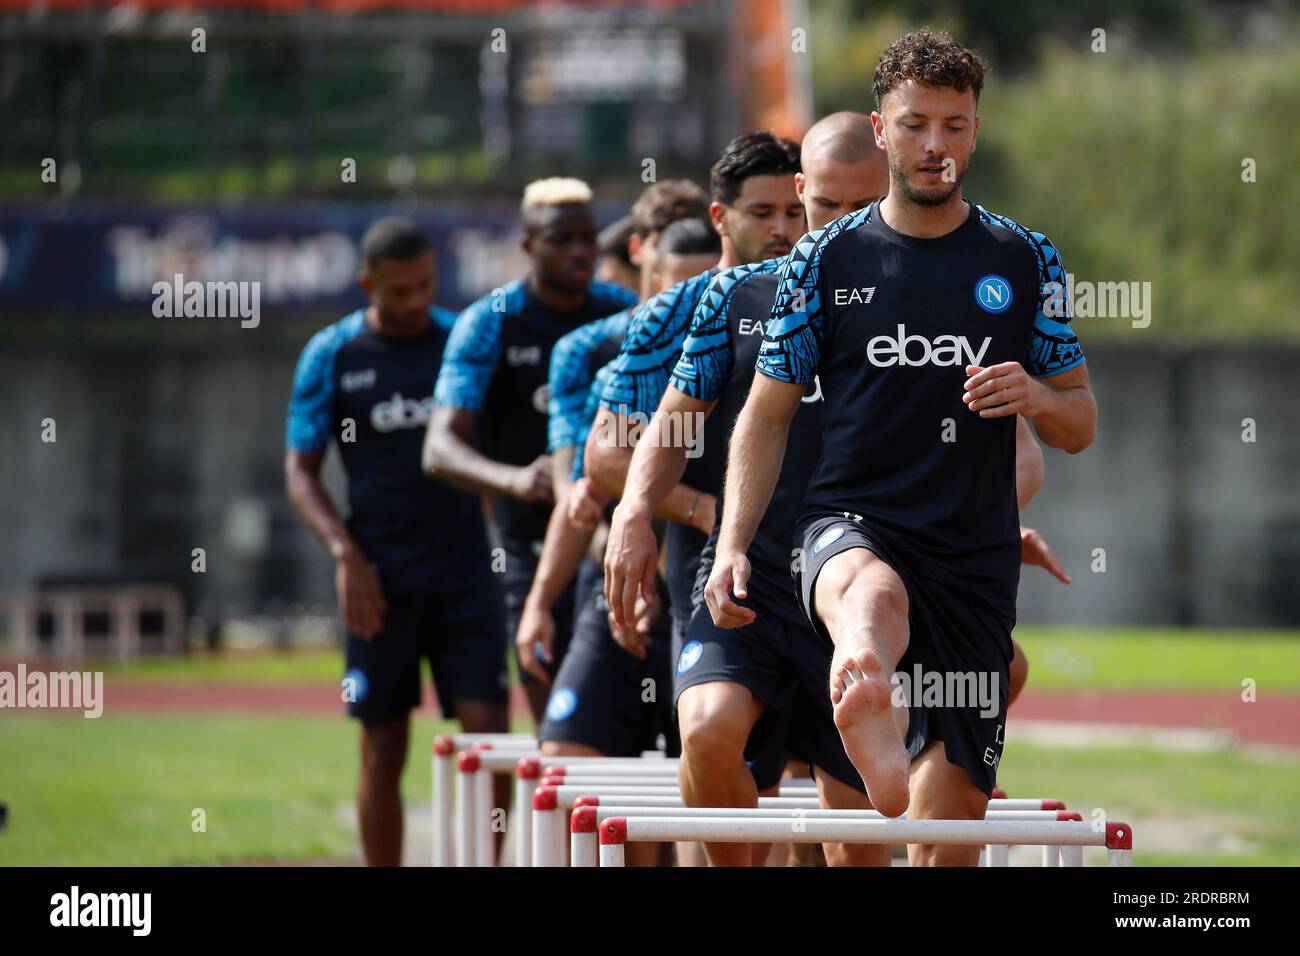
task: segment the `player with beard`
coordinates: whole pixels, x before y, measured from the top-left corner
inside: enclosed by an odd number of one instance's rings
[[[747,619],[751,566],[746,556],[781,472],[789,427],[811,383],[818,380],[825,402],[823,450],[796,532],[796,585],[805,616],[833,649],[829,696],[843,745],[877,810],[918,819],[982,819],[1001,758],[1020,555],[1015,482],[1016,415],[1026,417],[1046,444],[1077,453],[1092,443],[1096,414],[1082,351],[1067,321],[1050,318],[1044,306],[1050,284],[1064,277],[1059,255],[1047,237],[963,200],[960,185],[975,147],[983,63],[947,36],[921,30],[892,43],[874,73],[878,112],[871,114],[877,144],[888,152],[891,184],[887,198],[802,238],[784,265],[749,397],[737,420],[728,460],[728,494],[706,598],[715,619]],[[895,706],[889,675],[913,666],[942,675],[986,675],[996,679],[998,699],[992,709],[950,700],[947,706]],[[974,864],[979,848],[919,844],[908,849],[912,864]]]

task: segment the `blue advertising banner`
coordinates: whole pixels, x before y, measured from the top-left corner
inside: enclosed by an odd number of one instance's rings
[[[11,319],[22,315],[59,313],[86,316],[102,313],[152,315],[155,283],[229,283],[260,283],[260,304],[266,315],[347,311],[365,303],[356,281],[360,263],[360,240],[369,224],[386,215],[407,214],[426,228],[439,258],[439,304],[454,310],[523,273],[528,265],[521,248],[515,204],[421,202],[406,210],[393,203],[294,202],[203,206],[101,201],[61,202],[0,203],[0,314]],[[599,210],[602,224],[627,211],[612,205]]]

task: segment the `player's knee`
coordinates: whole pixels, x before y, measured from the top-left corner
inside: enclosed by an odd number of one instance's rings
[[[366,735],[363,750],[363,770],[372,777],[390,778],[400,776],[406,760],[408,745],[408,737],[405,725],[398,727],[389,725],[371,728]]]
[[[465,733],[492,733],[505,732],[508,728],[508,713],[506,705],[480,701],[468,702],[461,701],[453,705],[456,715]]]
[[[823,847],[827,867],[886,867],[891,865],[890,847],[886,845],[867,844],[825,843]]]
[[[743,759],[743,751],[749,730],[730,713],[728,708],[717,706],[717,702],[697,701],[695,706],[679,707],[679,724],[684,758],[691,763],[707,766],[720,766]]]
[[[864,621],[886,616],[906,620],[908,612],[908,600],[905,586],[895,573],[881,561],[877,561],[857,574],[846,594],[846,600],[855,610],[855,614],[864,615]]]
[[[980,847],[974,846],[943,844],[920,844],[915,847],[911,860],[912,865],[934,867],[972,867],[978,865]]]

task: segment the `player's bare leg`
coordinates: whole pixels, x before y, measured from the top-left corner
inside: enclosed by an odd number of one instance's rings
[[[942,741],[934,741],[919,754],[912,766],[912,796],[908,819],[955,819],[982,820],[987,812],[988,798],[971,780],[966,770],[948,761]],[[914,866],[977,866],[981,847],[944,844],[914,844],[909,846],[909,865]]]
[[[361,723],[361,768],[357,794],[359,828],[366,862],[370,866],[400,866],[403,835],[403,813],[400,792],[400,780],[406,759],[409,735],[409,713],[404,713],[384,721]]]
[[[747,689],[736,683],[717,681],[689,686],[678,696],[677,706],[683,753],[679,765],[679,778],[684,806],[697,807],[756,807],[759,794],[752,774],[745,763],[743,754],[750,732],[766,706]],[[710,864],[716,866],[764,865],[770,844],[706,843],[704,848]]]
[[[481,700],[457,699],[453,701],[453,712],[465,733],[506,733],[509,729],[508,704]],[[501,774],[492,774],[493,806],[509,812],[513,794],[511,777]],[[505,836],[504,832],[494,832],[495,854],[500,858]]]
[[[521,679],[520,684],[523,690],[533,722],[535,728],[540,728],[545,719],[546,708],[552,689],[549,684],[544,684],[536,680],[525,681]]]
[[[862,777],[873,806],[886,816],[898,817],[908,809],[909,759],[903,743],[907,725],[907,707],[893,705],[891,677],[908,645],[908,601],[905,586],[894,570],[866,548],[853,548],[832,556],[819,572],[814,589],[814,606],[834,641],[830,689],[835,721],[848,757]]]
[[[1022,647],[1013,638],[1013,655],[1010,665],[1009,692],[1008,706],[1016,700],[1026,683],[1029,670],[1028,660]]]
[[[887,867],[891,865],[890,846],[879,844],[823,843],[827,867]],[[843,809],[872,810],[872,804],[866,795],[832,777],[820,768],[814,767],[813,772],[818,788],[821,807],[828,809]]]

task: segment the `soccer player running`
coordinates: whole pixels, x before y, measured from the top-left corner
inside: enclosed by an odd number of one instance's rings
[[[465,309],[456,320],[437,380],[422,461],[426,470],[463,489],[493,494],[493,514],[505,557],[503,580],[508,633],[515,634],[536,566],[553,500],[553,480],[547,448],[547,379],[552,347],[560,337],[584,324],[634,305],[638,295],[624,288],[592,281],[597,234],[589,187],[577,179],[560,178],[536,181],[526,188],[522,203],[523,247],[531,262],[528,275],[488,294]],[[535,723],[540,724],[548,689],[521,664],[520,674]],[[557,644],[568,641],[575,597],[569,587],[555,604]],[[564,651],[561,644],[545,667],[552,675]]]
[[[1064,278],[1058,253],[1046,237],[963,200],[960,186],[975,148],[983,63],[948,36],[922,30],[891,43],[874,72],[876,141],[888,154],[891,181],[887,198],[801,239],[781,270],[781,286],[760,352],[753,385],[730,444],[727,500],[706,598],[716,618],[745,617],[751,572],[746,553],[777,483],[790,424],[815,378],[825,401],[824,447],[794,540],[803,551],[795,579],[804,613],[833,649],[829,687],[836,727],[874,807],[890,817],[978,819],[984,816],[1003,748],[1008,674],[1021,551],[1015,488],[1015,415],[1024,415],[1045,444],[1075,453],[1092,443],[1096,412],[1080,345],[1067,322],[1045,315],[1046,283]],[[893,706],[890,677],[901,665],[938,673],[950,687],[955,677],[996,679],[997,706],[948,699],[947,706]],[[912,864],[974,865],[978,847],[914,845],[908,849]]]
[[[298,363],[288,412],[285,469],[287,494],[302,517],[335,559],[335,584],[346,633],[346,675],[343,686],[349,714],[361,721],[361,770],[356,798],[364,856],[369,865],[400,865],[403,821],[399,784],[408,749],[409,713],[421,700],[420,662],[428,657],[444,716],[457,718],[467,732],[505,732],[508,728],[504,626],[478,499],[421,474],[422,435],[433,400],[433,386],[455,314],[435,306],[434,254],[423,231],[409,221],[387,218],[372,225],[363,238],[360,283],[371,304],[320,331],[307,344]],[[336,442],[348,480],[349,519],[342,521],[319,476],[330,441]],[[497,800],[508,800],[508,780]]]

